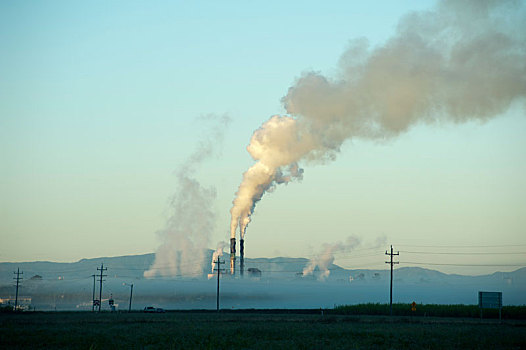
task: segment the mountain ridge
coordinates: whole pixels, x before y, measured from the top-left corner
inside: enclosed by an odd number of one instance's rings
[[[14,301],[13,272],[20,268],[24,273],[19,296],[26,304],[41,310],[91,310],[92,291],[99,289],[98,277],[100,273],[97,269],[104,263],[105,271],[103,301],[114,298],[116,304],[127,305],[131,282],[134,286],[134,307],[152,306],[174,309],[184,309],[215,308],[216,279],[211,264],[213,251],[209,250],[205,256],[201,273],[192,275],[158,275],[153,278],[144,278],[144,272],[152,267],[155,257],[154,253],[109,257],[87,258],[74,262],[0,262],[0,302],[5,304]],[[348,304],[385,302],[389,300],[390,269],[347,269],[334,264],[328,265],[328,271],[315,268],[311,275],[304,275],[303,271],[310,261],[305,258],[276,257],[272,258],[246,258],[244,277],[237,270],[235,275],[230,275],[228,268],[221,279],[221,297],[224,308],[314,308]],[[393,302],[411,303],[411,302],[443,304],[477,304],[478,290],[502,291],[504,305],[526,305],[526,267],[510,272],[500,272],[476,276],[449,274],[421,267],[398,267],[394,272]],[[225,254],[223,258],[228,261],[229,255]],[[239,258],[235,263],[239,267]],[[104,304],[106,310],[110,305]]]
[[[60,272],[65,268],[76,268],[80,271],[90,269],[94,270],[103,263],[111,269],[123,269],[130,267],[137,271],[143,269],[141,274],[152,266],[155,258],[155,253],[89,258],[83,258],[73,262],[34,261],[16,262],[0,262],[0,284],[4,278],[6,274],[11,278],[13,268],[18,267],[31,273],[39,274],[39,272]],[[526,267],[522,267],[510,272],[503,272],[499,271],[488,274],[478,275],[451,274],[428,268],[409,266],[402,266],[395,269],[396,273],[395,278],[409,278],[413,275],[417,275],[421,278],[454,278],[458,279],[471,278],[492,278],[526,277]],[[245,258],[245,271],[252,267],[260,269],[262,272],[266,271],[270,274],[289,272],[299,274],[308,263],[310,259],[298,257],[280,257],[267,258]],[[362,268],[356,269],[342,267],[332,263],[328,268],[330,275],[341,275],[347,273],[385,273],[389,269],[366,269]],[[203,264],[203,275],[212,272],[210,266],[213,250],[207,250]],[[317,266],[314,270],[314,276],[320,272]],[[236,266],[240,259],[236,256]],[[228,254],[224,254],[226,260]]]

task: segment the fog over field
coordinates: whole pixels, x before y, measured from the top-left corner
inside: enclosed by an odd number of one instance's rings
[[[133,309],[141,309],[147,306],[161,307],[167,309],[215,309],[217,280],[215,275],[210,275],[213,250],[209,250],[206,255],[203,272],[190,276],[146,278],[143,274],[152,264],[155,254],[89,259],[84,259],[74,263],[33,262],[15,263],[0,263],[0,299],[14,298],[13,272],[18,268],[24,272],[19,294],[22,305],[30,305],[38,310],[91,310],[91,301],[93,290],[93,274],[97,274],[102,262],[106,268],[102,292],[103,308],[109,310],[108,300],[112,295],[118,310],[128,310],[130,289],[129,284],[133,283]],[[303,274],[304,269],[311,264],[307,258],[272,258],[246,259],[244,275],[230,275],[227,268],[220,280],[220,301],[222,309],[271,308],[331,308],[336,305],[366,303],[389,303],[389,270],[345,269],[333,264],[328,267],[329,274],[316,267],[311,275]],[[466,304],[476,304],[478,291],[502,291],[504,305],[526,305],[526,267],[510,272],[497,272],[489,275],[469,276],[442,273],[438,271],[414,267],[399,267],[394,270],[393,302],[409,303]],[[97,280],[95,291],[98,299],[99,285]]]

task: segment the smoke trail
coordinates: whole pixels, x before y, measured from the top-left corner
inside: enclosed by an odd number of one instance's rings
[[[173,277],[177,275],[198,275],[202,273],[205,256],[205,250],[209,242],[209,236],[214,227],[214,214],[212,206],[216,193],[214,188],[204,188],[194,177],[197,168],[203,161],[212,156],[222,140],[224,131],[229,122],[229,118],[225,116],[219,117],[213,115],[200,118],[214,124],[204,139],[199,144],[197,148],[176,172],[177,184],[178,189],[171,201],[171,208],[173,212],[167,223],[165,228],[157,232],[162,242],[156,253],[154,262],[148,271],[144,271],[144,276],[148,278],[157,275]]]
[[[360,244],[360,239],[354,236],[351,236],[347,238],[346,242],[339,242],[331,244],[323,244],[323,250],[321,254],[311,259],[308,264],[303,270],[303,276],[312,275],[316,267],[320,270],[320,274],[318,277],[318,279],[323,281],[329,277],[330,273],[329,267],[333,263],[335,258],[333,254],[340,252],[349,252]]]
[[[402,18],[394,35],[382,46],[370,48],[365,39],[354,40],[340,59],[340,75],[332,79],[314,71],[302,75],[289,90],[282,102],[289,115],[272,117],[255,132],[247,149],[257,163],[244,173],[231,210],[231,234],[233,238],[239,225],[242,237],[256,204],[269,189],[280,183],[286,183],[303,172],[298,166],[300,160],[322,161],[334,159],[343,142],[354,137],[376,139],[396,136],[418,123],[433,123],[448,121],[457,123],[473,120],[486,120],[504,112],[516,101],[524,101],[526,94],[526,18],[523,3],[511,0],[507,1],[476,0],[462,1],[445,0],[439,3],[433,11],[409,14]],[[290,168],[290,173],[282,179]]]
[[[298,148],[303,146],[293,140],[296,132],[296,120],[286,117],[274,116],[254,132],[247,150],[257,162],[244,173],[242,183],[239,188],[231,210],[231,238],[235,238],[235,231],[239,224],[241,228],[241,238],[244,238],[245,231],[256,204],[262,197],[264,193],[272,189],[276,185],[290,182],[293,178],[301,179],[303,172],[287,150],[296,149],[301,152]]]
[[[214,274],[214,272],[216,264],[217,259],[221,256],[223,256],[223,250],[227,245],[227,243],[223,241],[220,241],[217,246],[217,247],[212,256],[211,267],[211,273]]]
[[[386,247],[387,243],[387,237],[384,235],[380,236],[378,236],[375,240],[374,244],[370,246],[372,247],[370,248],[375,248]]]

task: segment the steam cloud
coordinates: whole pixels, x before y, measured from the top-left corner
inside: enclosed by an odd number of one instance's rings
[[[308,264],[303,270],[303,276],[312,275],[316,267],[320,270],[320,274],[318,277],[319,280],[324,280],[328,278],[330,274],[329,266],[333,264],[335,258],[333,254],[340,252],[349,252],[355,248],[360,244],[360,239],[354,236],[349,236],[345,242],[339,242],[331,244],[324,244],[322,253],[315,257],[310,260]]]
[[[302,177],[303,171],[298,165],[299,161],[324,161],[334,159],[344,141],[352,138],[381,139],[396,136],[418,123],[435,123],[445,121],[458,123],[474,120],[484,121],[504,112],[516,101],[523,101],[526,94],[526,18],[523,4],[519,1],[447,0],[439,3],[433,11],[409,14],[402,18],[394,35],[381,46],[371,49],[365,39],[353,40],[340,59],[340,75],[332,79],[314,71],[303,74],[288,91],[282,102],[288,115],[274,115],[254,132],[247,149],[256,163],[245,172],[231,209],[231,238],[239,227],[243,238],[256,204],[266,192],[278,185]]]
[[[211,207],[217,193],[214,188],[204,188],[194,177],[197,168],[201,163],[212,155],[223,138],[224,131],[229,122],[229,118],[225,116],[219,117],[211,115],[201,118],[206,121],[213,122],[213,126],[196,150],[176,172],[178,189],[171,201],[171,205],[173,212],[164,229],[157,232],[162,242],[156,253],[154,262],[148,271],[144,271],[144,276],[148,278],[158,275],[173,277],[183,275],[198,275],[202,274],[206,248],[209,242],[209,237],[214,227],[215,214]]]
[[[217,247],[212,256],[211,267],[211,273],[214,274],[214,272],[216,264],[217,259],[221,256],[223,256],[223,251],[227,244],[226,242],[220,241],[217,246]]]

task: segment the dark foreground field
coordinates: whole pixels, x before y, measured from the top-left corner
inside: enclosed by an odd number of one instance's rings
[[[18,313],[0,313],[0,349],[6,349],[526,349],[526,320],[503,320],[502,325],[496,320],[485,320],[457,318],[403,317],[341,315],[281,313],[254,313],[170,312],[162,314],[126,313],[106,313],[96,314],[80,312]]]

